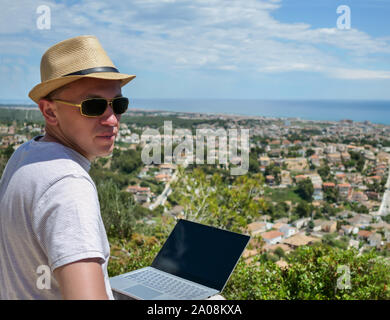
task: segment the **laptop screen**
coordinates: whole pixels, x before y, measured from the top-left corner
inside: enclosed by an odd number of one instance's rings
[[[175,227],[160,251],[152,263],[152,267],[221,291],[238,261],[250,238],[249,236],[228,231],[185,220],[179,220]]]

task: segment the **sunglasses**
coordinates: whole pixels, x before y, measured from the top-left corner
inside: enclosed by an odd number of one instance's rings
[[[98,98],[92,98],[84,100],[79,104],[76,104],[65,101],[54,99],[53,101],[61,103],[72,106],[79,107],[81,115],[88,117],[97,117],[103,115],[110,104],[115,114],[123,114],[127,110],[129,103],[129,99],[125,97],[117,97],[112,99]]]

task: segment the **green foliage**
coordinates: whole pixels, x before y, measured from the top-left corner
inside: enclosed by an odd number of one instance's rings
[[[324,200],[325,200],[330,203],[337,203],[339,199],[338,190],[335,188],[326,188],[324,191]]]
[[[283,249],[281,247],[277,247],[274,252],[274,254],[278,256],[279,258],[283,258],[285,257],[285,253]]]
[[[211,176],[206,175],[204,171],[200,168],[195,168],[192,172],[185,175],[181,168],[177,180],[172,186],[173,192],[169,199],[173,199],[175,204],[183,205],[185,218],[188,219],[234,231],[239,230],[261,214],[265,209],[265,201],[259,198],[263,182],[263,177],[260,173],[252,177],[244,176],[237,176],[230,187],[222,180],[221,176],[215,173]]]
[[[357,213],[363,213],[368,214],[369,212],[368,208],[362,204],[354,202],[349,202],[344,205],[344,206],[346,209]]]
[[[364,167],[365,162],[364,155],[358,152],[350,151],[351,159],[353,167],[354,166],[356,166],[357,171],[362,172],[362,171]]]
[[[327,234],[323,236],[322,241],[323,243],[333,247],[335,247],[343,249],[347,249],[348,247],[348,242],[349,244],[348,238],[346,239],[336,239],[337,235],[338,234]]]
[[[105,227],[106,231],[109,236],[128,238],[133,234],[136,220],[144,217],[150,213],[149,210],[140,206],[135,203],[131,194],[120,190],[116,184],[111,180],[104,180],[106,181],[101,181],[96,185],[97,187],[101,210],[101,214]]]
[[[255,154],[251,152],[250,154],[249,161],[249,172],[252,173],[259,173],[260,171],[260,166],[258,161],[257,158],[256,154]]]
[[[323,214],[330,216],[335,216],[336,213],[342,209],[337,209],[330,205],[329,203],[325,202],[323,206],[322,206],[320,210],[322,215]]]
[[[1,151],[2,156],[4,157],[7,162],[9,159],[12,155],[14,151],[13,145],[9,145],[8,147]]]
[[[315,154],[315,151],[312,149],[310,148],[306,150],[306,157],[310,157]]]
[[[108,275],[111,277],[128,272],[151,265],[154,258],[160,249],[162,244],[154,237],[142,236],[144,235],[138,233],[131,236],[131,241],[115,237],[109,239],[111,252],[111,255],[108,266]]]
[[[314,188],[312,183],[310,179],[306,179],[301,181],[300,180],[297,184],[297,186],[296,193],[304,200],[310,202],[313,200]]]
[[[6,148],[2,150],[1,148],[0,151],[0,177],[1,177],[7,163],[14,151],[14,149],[12,145],[11,145]]]
[[[88,172],[97,185],[101,181],[111,180],[119,189],[123,189],[132,183],[136,176],[142,166],[141,156],[140,150],[127,150],[123,151],[117,148],[115,148],[110,158],[100,158],[93,162],[92,162],[90,171]],[[107,162],[110,162],[110,166],[106,168]]]
[[[90,175],[94,181],[96,185],[101,182],[108,181],[106,180],[111,180],[117,187],[120,190],[126,187],[130,184],[131,178],[129,175],[122,174],[118,174],[112,171],[107,169],[103,169],[96,161],[91,164],[91,168],[89,172]]]
[[[330,167],[327,165],[325,165],[321,167],[317,170],[318,173],[321,177],[323,181],[329,181],[330,179],[330,172],[331,174]]]
[[[300,201],[296,207],[295,206],[294,213],[295,213],[301,218],[305,217],[309,217],[311,214],[313,209],[311,204],[305,201]]]
[[[288,217],[290,209],[288,204],[285,202],[278,202],[274,205],[273,203],[268,203],[267,201],[267,208],[265,212],[268,215],[270,215],[272,220],[280,219],[281,218]]]
[[[383,216],[382,215],[382,220],[386,222],[386,223],[390,223],[390,213],[389,215]]]
[[[242,259],[238,264],[231,278],[222,294],[228,299],[283,299],[294,300],[298,299],[311,300],[356,299],[390,299],[390,290],[388,286],[390,282],[389,262],[380,257],[373,251],[358,256],[355,249],[345,250],[322,245],[304,246],[287,255],[288,269],[282,269],[270,261],[260,262],[260,256],[247,265]],[[337,286],[337,281],[345,274],[337,269],[341,266],[349,267],[351,288],[349,289]]]
[[[142,166],[143,165],[140,152],[135,151],[137,150],[128,149],[130,150],[121,151],[118,149],[114,149],[113,156],[112,154],[112,159],[111,168],[114,170],[118,170],[120,174],[121,173],[125,174],[129,174],[135,171],[138,171]]]
[[[279,167],[272,163],[273,164],[271,164],[265,168],[265,172],[264,173],[265,176],[270,175],[274,176],[276,184],[280,184],[281,176],[280,178],[281,171],[280,167]]]
[[[287,286],[287,290],[293,299],[390,299],[390,292],[387,286],[390,280],[389,267],[374,251],[358,256],[356,249],[344,250],[323,245],[309,247],[301,247],[295,251],[288,261],[291,266],[288,269],[284,274]],[[337,281],[343,274],[338,272],[338,266],[347,266],[350,271],[351,289],[345,289],[341,290],[337,288]]]
[[[270,200],[275,202],[286,201],[292,201],[293,203],[301,201],[301,199],[296,192],[295,193],[296,188],[291,188],[275,189],[265,187],[265,196],[270,199]]]
[[[10,123],[15,121],[19,126],[25,122],[29,121],[33,123],[44,124],[45,122],[41,112],[40,112],[39,108],[31,107],[22,105],[17,107],[21,107],[24,109],[18,109],[14,107],[3,107],[3,105],[0,105],[0,121],[4,123],[10,124]]]
[[[154,224],[147,224],[143,222],[134,223],[134,228],[135,232],[130,237],[124,238],[113,236],[109,238],[111,255],[108,266],[108,272],[110,277],[138,269],[143,267],[150,266],[154,258],[166,240],[169,234],[174,227],[175,221],[170,218],[162,217],[161,219],[157,218]]]
[[[151,191],[152,192],[157,195],[162,193],[164,189],[165,186],[163,182],[159,182],[157,181],[153,178],[143,178],[139,185],[142,187],[149,187]]]
[[[260,263],[256,258],[253,263],[247,264],[241,259],[237,265],[235,270],[232,275],[222,294],[227,300],[254,300],[283,299],[287,296],[284,290],[283,279],[281,270],[273,261],[267,261]]]

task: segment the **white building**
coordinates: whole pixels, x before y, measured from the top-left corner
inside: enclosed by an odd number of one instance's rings
[[[269,244],[274,244],[278,243],[282,241],[283,233],[278,231],[273,230],[271,231],[265,232],[261,234],[261,236],[266,243]]]
[[[278,230],[284,234],[284,238],[287,238],[297,233],[298,231],[297,229],[288,225],[285,225],[283,226]]]

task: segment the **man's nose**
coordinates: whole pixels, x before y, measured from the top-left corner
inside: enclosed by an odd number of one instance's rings
[[[106,125],[112,126],[116,126],[118,124],[119,120],[118,115],[115,114],[112,108],[112,106],[111,101],[104,113],[101,117],[101,124]]]

